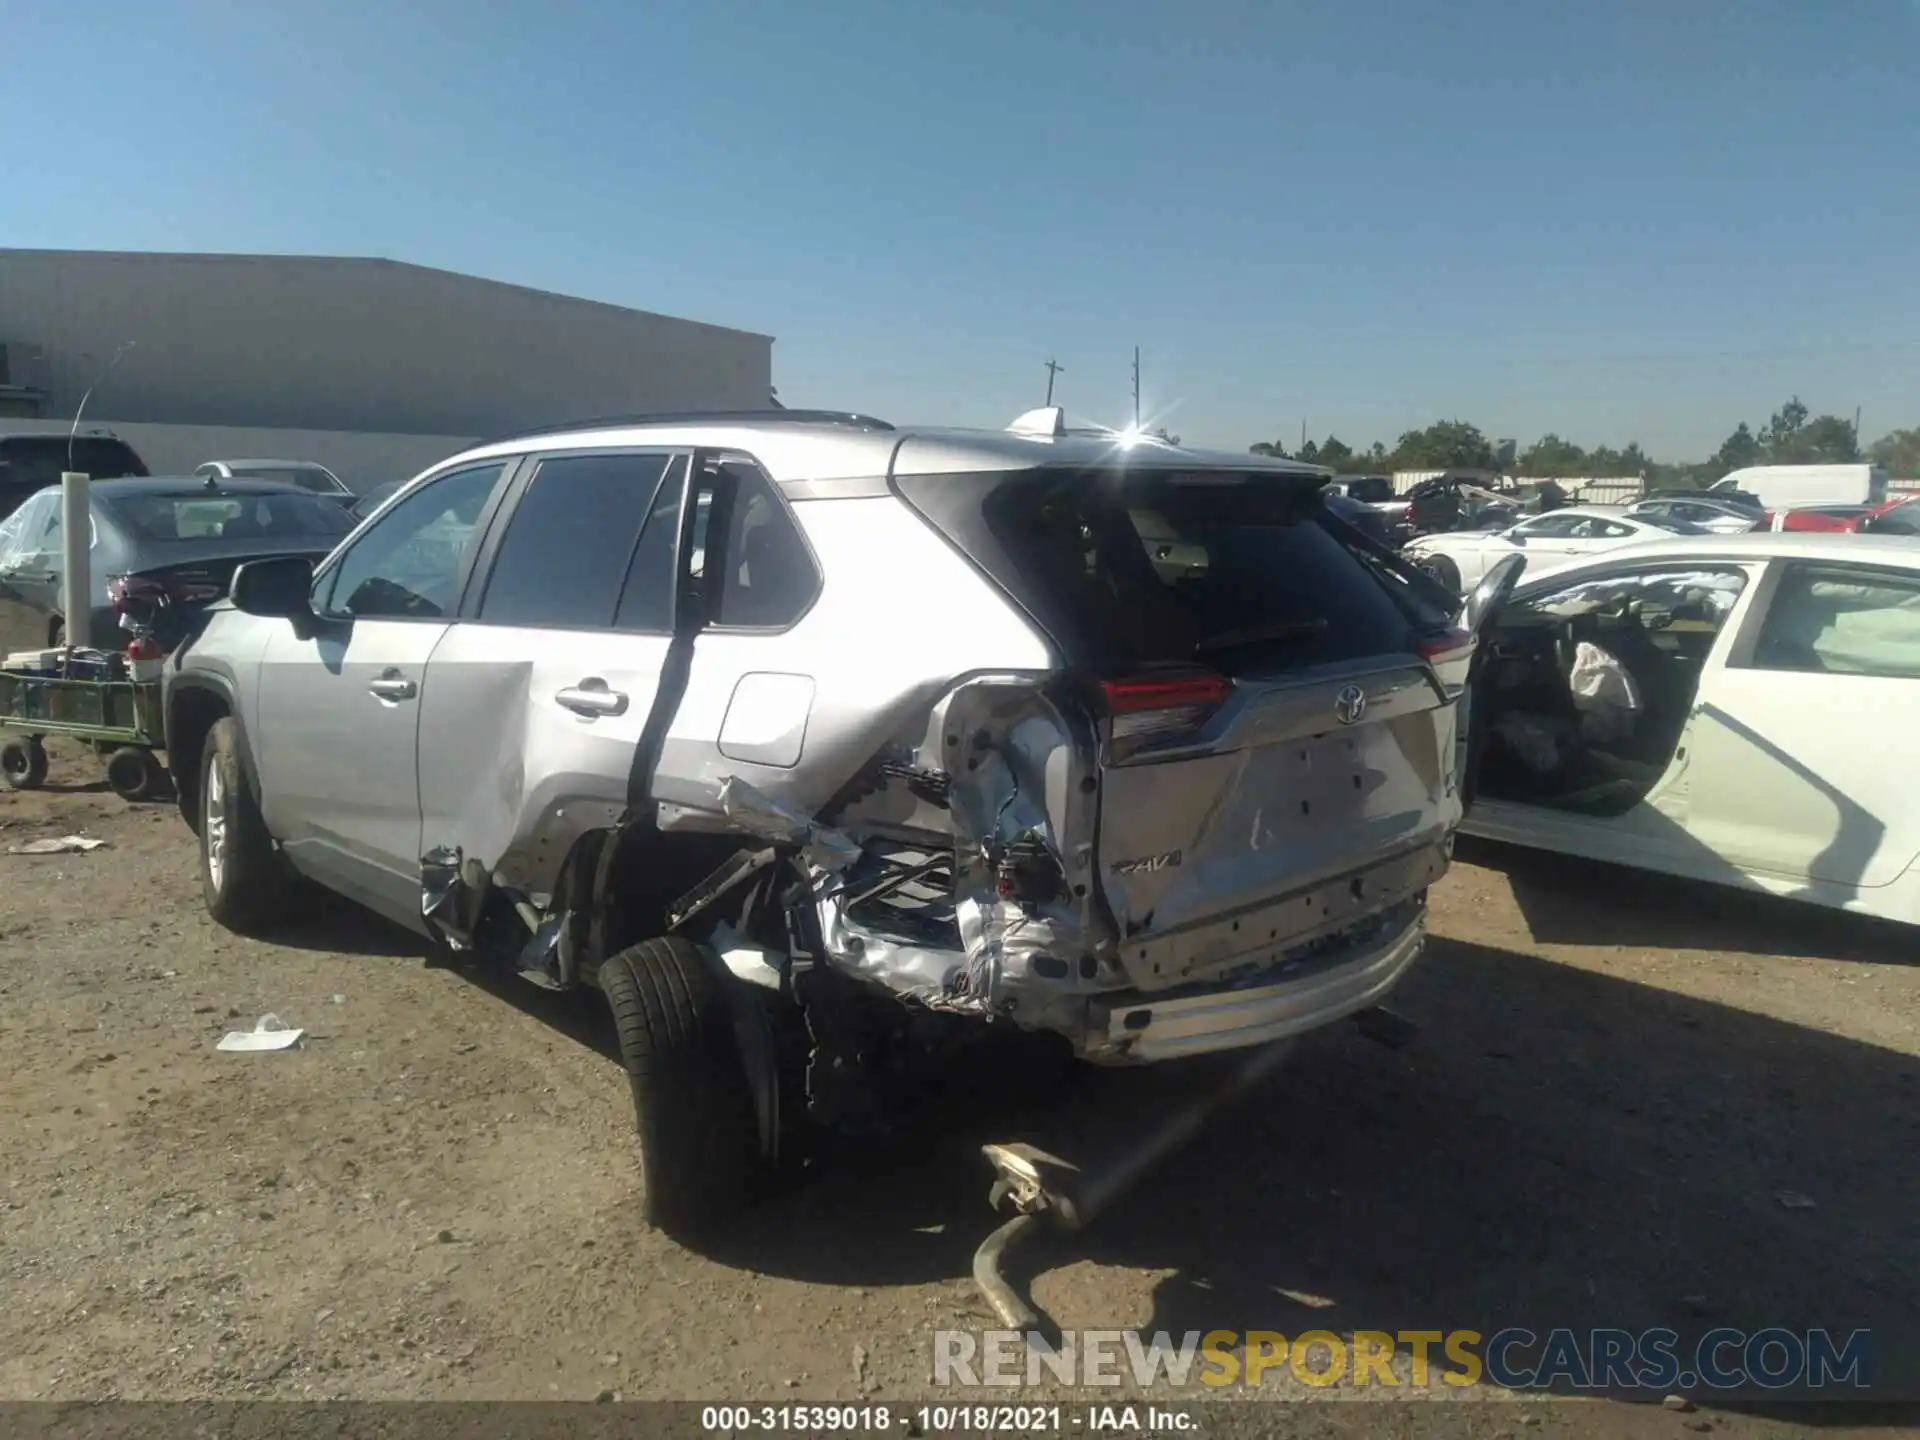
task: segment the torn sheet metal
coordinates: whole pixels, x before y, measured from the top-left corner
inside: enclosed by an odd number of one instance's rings
[[[760,838],[798,846],[810,864],[827,873],[841,872],[859,860],[862,853],[860,845],[833,828],[821,825],[784,807],[738,776],[730,776],[719,786],[720,809],[737,828]]]
[[[933,1008],[1007,1017],[1024,1026],[1078,1032],[1100,968],[1093,952],[1110,947],[1110,929],[1089,894],[1095,788],[1082,782],[1090,772],[1092,745],[1076,745],[1072,726],[1034,681],[1021,677],[994,677],[962,685],[935,707],[908,763],[894,761],[879,768],[886,785],[848,809],[839,827],[864,841],[861,866],[818,895],[819,922],[828,958],[837,968]],[[935,819],[944,829],[917,847],[885,843],[875,832],[901,833],[900,819],[909,814],[921,825]],[[936,869],[943,907],[899,898],[903,883]],[[932,786],[945,803],[930,813],[927,792]],[[928,865],[928,856],[946,856],[945,865]]]

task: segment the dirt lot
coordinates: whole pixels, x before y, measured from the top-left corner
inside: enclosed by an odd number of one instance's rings
[[[931,1330],[990,1324],[967,1279],[971,1251],[989,1227],[980,1139],[1109,1135],[1195,1081],[1176,1072],[1093,1075],[1024,1104],[974,1108],[862,1169],[823,1176],[752,1218],[719,1254],[692,1255],[636,1225],[630,1112],[621,1075],[585,1005],[427,965],[408,939],[341,906],[269,946],[229,937],[203,918],[189,834],[169,806],[130,807],[98,787],[92,760],[61,752],[50,792],[0,797],[0,847],[77,830],[112,842],[92,855],[0,858],[0,1398],[893,1398],[928,1394]],[[1424,1028],[1408,1049],[1384,1050],[1345,1028],[1307,1042],[1286,1069],[1077,1242],[1048,1241],[1031,1256],[1034,1296],[1063,1327],[1304,1330],[1704,1326],[1873,1327],[1879,1373],[1916,1369],[1920,1218],[1913,1184],[1920,1117],[1920,942],[1896,929],[1502,851],[1468,850],[1434,899],[1435,944],[1397,1003]],[[285,1055],[218,1054],[216,1038],[269,1010],[309,1030],[307,1047]],[[1609,1406],[1633,1434],[1680,1435],[1700,1417]],[[1711,1425],[1740,1434],[1783,1429],[1782,1421],[1715,1413]]]

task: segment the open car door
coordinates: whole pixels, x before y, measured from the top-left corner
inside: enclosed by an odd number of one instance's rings
[[[1489,651],[1486,638],[1518,583],[1526,566],[1526,556],[1514,553],[1496,560],[1463,602],[1459,623],[1475,640],[1462,691],[1457,702],[1455,779],[1464,818],[1476,796],[1479,764],[1485,746],[1486,728],[1481,719],[1487,708],[1476,703],[1476,693],[1485,672]]]

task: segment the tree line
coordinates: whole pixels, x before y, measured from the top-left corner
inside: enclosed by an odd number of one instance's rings
[[[1590,450],[1551,432],[1517,453],[1504,452],[1476,426],[1459,420],[1444,421],[1403,433],[1391,449],[1379,441],[1359,450],[1330,435],[1323,443],[1310,440],[1293,453],[1275,441],[1251,445],[1251,453],[1299,460],[1330,467],[1341,473],[1388,473],[1404,470],[1478,469],[1507,471],[1532,478],[1638,475],[1659,486],[1705,486],[1736,469],[1751,465],[1841,463],[1870,460],[1897,477],[1920,477],[1920,427],[1893,431],[1862,451],[1854,422],[1834,415],[1813,416],[1796,395],[1756,430],[1743,420],[1707,461],[1697,463],[1656,461],[1635,441],[1618,450],[1605,444]]]

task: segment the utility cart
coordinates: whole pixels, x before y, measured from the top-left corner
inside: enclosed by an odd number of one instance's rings
[[[95,652],[71,652],[24,665],[11,661],[0,669],[0,731],[7,732],[0,744],[0,779],[9,790],[27,790],[41,787],[48,771],[43,739],[50,735],[68,736],[91,746],[105,758],[106,777],[113,791],[130,802],[164,798],[168,790],[167,772],[155,752],[163,745],[160,680],[133,677],[124,656]]]

